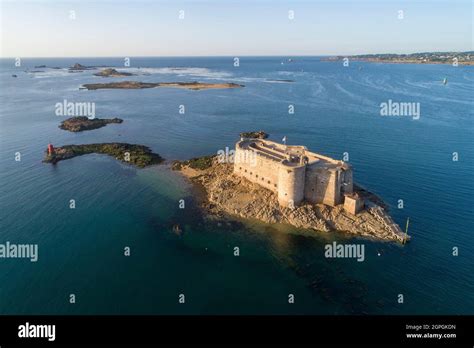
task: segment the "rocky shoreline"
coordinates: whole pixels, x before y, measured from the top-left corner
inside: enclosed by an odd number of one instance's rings
[[[303,204],[293,209],[279,206],[276,195],[272,192],[239,176],[233,175],[233,164],[220,163],[215,155],[201,158],[195,158],[184,162],[174,161],[172,169],[179,171],[193,182],[203,187],[206,193],[207,199],[201,202],[201,206],[207,215],[212,217],[236,216],[247,219],[256,219],[266,223],[276,223],[287,224],[300,228],[326,232],[339,231],[358,236],[380,240],[404,242],[410,239],[391,218],[387,212],[387,207],[379,197],[357,186],[353,189],[365,199],[367,208],[355,216],[345,211],[342,205],[332,207],[321,204]]]
[[[83,84],[82,89],[92,90],[103,89],[135,89],[154,88],[161,87],[180,88],[193,90],[214,89],[240,88],[245,86],[240,84],[230,83],[203,83],[195,81],[193,82],[171,82],[149,83],[134,81],[124,81],[120,82],[101,83],[91,84]]]
[[[48,149],[45,154],[43,162],[55,164],[60,161],[91,153],[107,154],[125,163],[133,165],[140,168],[162,163],[164,160],[161,156],[152,152],[150,148],[142,145],[122,143],[102,143],[98,144],[68,145],[60,147]]]
[[[103,127],[111,123],[115,123],[119,124],[123,122],[123,120],[118,118],[108,119],[102,119],[98,118],[90,119],[85,116],[79,116],[77,117],[73,117],[63,121],[60,123],[59,128],[73,132],[79,132],[96,129]]]

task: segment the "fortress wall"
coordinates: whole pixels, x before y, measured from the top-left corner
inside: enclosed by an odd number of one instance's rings
[[[288,167],[281,165],[279,169],[278,175],[279,179],[278,192],[278,200],[281,206],[287,206],[291,205],[291,201],[296,207],[304,198],[305,176],[306,166],[298,167]]]
[[[346,169],[342,172],[344,172],[344,181],[342,181],[348,185],[346,185],[344,187],[344,192],[342,193],[352,193],[353,191],[353,173],[352,168],[348,168],[350,169]]]
[[[344,194],[351,194],[353,191],[352,170],[350,167],[346,169],[340,169],[335,172],[335,177],[336,181],[335,182],[334,201],[335,205],[344,203]]]
[[[343,186],[343,182],[344,174],[341,170],[335,170],[334,173],[334,188],[333,199],[334,205],[342,204],[344,200],[342,195],[340,190],[344,190],[342,184]]]
[[[338,178],[337,171],[332,171],[332,170],[326,172],[326,189],[324,193],[323,199],[323,203],[328,205],[333,206],[337,205],[337,200],[336,195],[341,192],[339,192],[339,188],[337,184],[338,182]]]
[[[279,163],[262,156],[257,156],[257,160],[256,173],[254,172],[255,182],[264,187],[274,192],[278,191],[279,180],[278,173],[280,165]],[[258,175],[258,177],[255,176]]]
[[[335,159],[324,155],[309,151],[305,151],[308,156],[313,156],[319,159],[325,160],[326,161],[330,163],[341,165],[344,163],[340,160]]]
[[[305,200],[311,203],[322,203],[323,197],[321,194],[318,194],[318,185],[320,185],[319,180],[319,173],[315,170],[308,166],[306,170],[305,177],[305,185],[304,196]]]
[[[336,194],[337,172],[328,170],[325,168],[314,168],[308,167],[306,178],[305,193],[305,197],[309,202],[314,203],[323,203],[332,206],[336,205]]]
[[[258,155],[252,151],[247,151],[241,148],[237,143],[235,155],[234,173],[244,177],[250,181],[270,190],[278,194],[279,203],[284,206],[288,206],[291,200],[296,205],[300,203],[303,199],[311,203],[321,203],[332,206],[344,203],[344,195],[353,192],[353,186],[352,167],[345,163],[328,158],[333,164],[337,164],[337,167],[329,168],[318,163],[313,163],[306,166],[296,167],[287,166],[262,154]],[[299,148],[295,147],[295,151],[305,151],[305,147]],[[319,158],[326,158],[323,155]],[[249,153],[254,156],[248,156]]]
[[[344,201],[344,208],[345,210],[353,215],[357,215],[364,207],[364,200],[357,197],[352,197],[348,195],[346,195]]]
[[[278,173],[279,163],[262,156],[256,156],[250,161],[236,161],[234,164],[234,173],[244,177],[250,181],[258,184],[276,193],[278,186]],[[238,159],[240,155],[238,152],[243,150],[237,148],[235,158]],[[246,158],[241,156],[241,159]]]

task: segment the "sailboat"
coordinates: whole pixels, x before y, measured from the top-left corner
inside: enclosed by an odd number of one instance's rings
[[[443,83],[443,85],[446,85],[447,83],[447,78],[444,78]]]

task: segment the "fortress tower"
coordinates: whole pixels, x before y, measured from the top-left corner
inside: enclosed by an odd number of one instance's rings
[[[345,196],[353,194],[352,167],[343,161],[336,160],[307,150],[306,146],[292,146],[261,139],[243,138],[236,145],[234,168],[234,173],[262,186],[276,193],[280,206],[293,207],[304,201],[312,203],[321,203],[332,206],[344,203]]]

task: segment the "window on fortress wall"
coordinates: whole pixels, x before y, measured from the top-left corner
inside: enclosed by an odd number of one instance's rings
[[[268,184],[271,184],[270,180],[269,182],[268,180]]]
[[[247,172],[247,169],[245,169],[245,172]]]
[[[239,167],[239,170],[242,170],[242,167]]]
[[[262,181],[264,181],[264,178],[262,176]]]
[[[251,175],[254,173],[250,172],[250,176]]]
[[[258,174],[256,174],[256,178],[258,178]]]
[[[277,184],[274,184],[275,189],[277,186]]]

